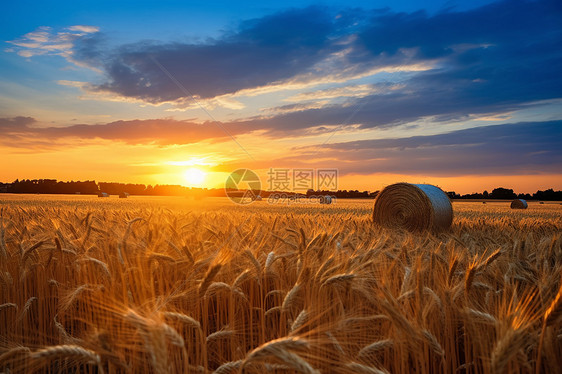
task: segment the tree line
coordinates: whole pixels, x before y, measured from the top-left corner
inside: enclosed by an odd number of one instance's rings
[[[195,198],[226,196],[224,189],[191,188],[178,185],[155,185],[96,182],[94,180],[65,182],[54,179],[36,179],[32,180],[26,179],[22,180],[18,179],[11,183],[0,183],[0,192],[11,193],[56,194],[77,194],[96,195],[102,192],[112,195],[127,193],[131,195],[168,196],[191,196]],[[551,188],[543,191],[539,190],[533,194],[525,193],[516,193],[511,189],[500,187],[494,189],[490,192],[475,193],[460,195],[453,191],[447,192],[448,196],[453,199],[496,199],[511,200],[517,198],[528,200],[562,201],[562,191],[555,191]],[[305,196],[313,196],[330,195],[339,198],[375,198],[379,191],[340,190],[336,191],[308,190]],[[262,198],[277,191],[261,191]],[[288,194],[296,194],[294,191]]]
[[[65,182],[54,179],[38,179],[32,180],[26,179],[24,180],[17,180],[11,183],[0,183],[0,192],[13,193],[54,194],[76,194],[95,195],[104,192],[110,195],[118,195],[124,193],[132,195],[170,196],[195,195],[210,194],[210,191],[202,188],[190,188],[178,185],[154,185],[114,183],[87,181],[75,181]]]
[[[511,189],[500,187],[493,189],[491,193],[485,190],[481,193],[474,193],[462,195],[457,194],[453,191],[448,193],[449,197],[455,199],[495,199],[512,200],[517,198],[521,199],[530,200],[557,201],[562,201],[562,191],[555,191],[551,188],[546,190],[539,190],[533,194],[525,193],[516,193]]]

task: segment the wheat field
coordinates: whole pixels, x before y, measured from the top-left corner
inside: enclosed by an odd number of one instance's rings
[[[454,224],[447,232],[416,234],[379,228],[371,223],[372,200],[340,200],[331,205],[272,205],[264,201],[241,207],[221,198],[193,201],[181,198],[134,197],[127,199],[68,196],[0,195],[0,372],[9,373],[369,373],[556,373],[562,366],[562,213],[562,205],[530,203],[528,210],[512,211],[507,202],[453,202]]]

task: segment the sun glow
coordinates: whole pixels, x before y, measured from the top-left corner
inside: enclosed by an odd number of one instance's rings
[[[185,179],[187,182],[189,187],[202,187],[203,183],[205,180],[206,174],[204,171],[197,168],[190,168],[185,171],[184,175]]]

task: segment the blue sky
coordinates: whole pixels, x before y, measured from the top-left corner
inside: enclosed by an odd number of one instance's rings
[[[548,186],[561,188],[562,146],[559,135],[562,113],[562,4],[554,0],[494,1],[374,2],[334,1],[312,2],[131,2],[13,2],[3,5],[0,60],[0,149],[14,167],[0,172],[0,181],[28,174],[24,177],[56,177],[60,179],[78,179],[92,172],[90,178],[142,182],[177,182],[181,172],[168,166],[197,161],[220,179],[223,173],[239,165],[265,171],[270,167],[331,167],[340,169],[343,187],[376,189],[394,179],[440,182],[448,189],[470,192],[506,181],[521,181],[511,188],[530,190]],[[79,164],[64,171],[37,166],[37,159],[56,161],[75,155]],[[91,157],[101,149],[112,149],[98,157]]]
[[[475,7],[492,2],[479,0],[469,2],[459,1],[437,1],[427,2],[398,0],[392,1],[317,1],[313,2],[289,0],[283,2],[267,0],[258,2],[240,1],[134,1],[130,0],[116,1],[107,0],[95,1],[64,1],[48,2],[23,0],[3,4],[4,11],[0,17],[3,25],[2,36],[8,40],[14,39],[40,26],[65,27],[71,24],[95,24],[105,29],[120,33],[121,37],[136,40],[145,38],[152,39],[167,39],[181,33],[197,37],[216,36],[224,29],[235,26],[241,21],[262,16],[291,8],[300,8],[312,5],[318,5],[337,9],[357,7],[365,9],[390,8],[396,11],[412,12],[423,9],[432,13],[451,8],[462,10]]]

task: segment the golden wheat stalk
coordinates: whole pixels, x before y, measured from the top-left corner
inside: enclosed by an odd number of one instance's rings
[[[344,350],[339,342],[330,331],[328,331],[325,333],[328,338],[329,339],[331,344],[336,351],[340,356],[344,356],[345,355],[345,351]]]
[[[163,317],[167,319],[177,320],[185,324],[186,325],[196,329],[201,329],[201,326],[199,322],[193,318],[187,315],[181,313],[165,311],[166,312],[162,312]]]
[[[378,352],[390,349],[394,346],[394,341],[391,339],[383,339],[385,340],[380,340],[372,343],[364,347],[359,351],[358,356],[358,357],[362,358],[363,357],[367,357],[370,355],[378,353]]]
[[[477,320],[488,324],[495,325],[497,324],[497,319],[493,316],[491,314],[479,311],[471,308],[467,308],[465,312],[472,320]]]
[[[168,255],[160,253],[151,253],[148,257],[147,264],[148,262],[149,266],[154,262],[158,262],[171,264],[176,263],[176,259]]]
[[[135,311],[130,309],[122,316],[128,321],[137,328],[144,342],[144,346],[149,356],[152,368],[157,374],[164,374],[169,371],[168,362],[169,357],[166,347],[166,338],[169,331],[162,327],[163,324],[157,324],[147,318],[140,315]]]
[[[110,280],[112,279],[111,271],[109,269],[108,265],[104,262],[98,259],[92,257],[86,256],[85,258],[78,260],[79,262],[90,263],[97,265]]]
[[[0,312],[4,310],[5,309],[12,308],[16,310],[17,312],[18,308],[17,304],[13,303],[5,303],[0,305]]]
[[[270,341],[255,349],[246,357],[246,360],[262,359],[268,357],[276,352],[283,351],[303,351],[307,350],[310,346],[308,341],[304,339],[296,337],[287,337]]]
[[[544,321],[547,326],[556,323],[562,314],[562,286],[561,286],[553,301],[551,303],[547,309],[544,315]]]
[[[86,362],[92,362],[96,364],[99,372],[103,374],[104,372],[101,362],[100,356],[95,352],[76,345],[60,345],[46,348],[30,353],[30,358],[37,360],[52,360],[56,358],[70,358],[82,360]]]
[[[290,331],[292,333],[299,329],[307,322],[308,318],[308,312],[304,308],[299,314],[291,326]]]
[[[64,327],[57,319],[57,315],[55,315],[53,319],[55,326],[59,332],[59,333],[62,338],[64,343],[67,344],[75,345],[78,343],[80,343],[80,339],[73,337],[69,334],[68,333]]]
[[[276,315],[281,314],[282,310],[282,307],[280,306],[276,306],[267,310],[264,315],[266,317],[270,317]]]
[[[349,285],[356,277],[356,275],[354,274],[337,274],[339,275],[332,276],[325,280],[322,284],[323,287],[345,287]]]
[[[7,364],[8,363],[16,357],[19,356],[24,356],[24,357],[28,356],[31,352],[31,350],[27,347],[19,346],[11,349],[6,352],[2,353],[0,356],[0,367]]]
[[[498,249],[492,253],[485,261],[483,266],[486,267],[490,266],[496,259],[500,257],[502,253],[501,250],[502,249]]]
[[[293,306],[293,305],[300,296],[301,290],[301,285],[299,284],[295,284],[293,288],[288,292],[283,301],[282,306],[282,311],[285,312],[289,311]]]
[[[206,339],[207,344],[209,344],[212,342],[219,340],[225,339],[229,339],[234,335],[234,331],[232,330],[227,326],[226,325],[223,329],[219,330],[208,335]]]
[[[450,286],[453,277],[455,273],[457,267],[459,263],[458,259],[456,258],[455,258],[452,263],[449,269],[448,277],[447,280],[447,284],[449,284]]]
[[[157,326],[161,328],[164,332],[169,341],[174,345],[182,348],[185,347],[185,343],[183,338],[177,331],[177,330],[165,323],[162,323]]]
[[[38,300],[38,298],[36,297],[30,297],[26,302],[23,309],[18,318],[19,321],[23,320],[23,319],[27,314],[30,309],[33,302]]]
[[[441,345],[437,339],[432,333],[425,329],[422,329],[422,334],[425,339],[429,344],[429,345],[433,352],[442,358],[443,358],[444,354],[444,351]]]
[[[275,254],[272,250],[268,255],[266,259],[265,265],[264,269],[266,274],[268,274],[271,272],[271,268],[273,264],[277,258],[275,255]]]
[[[207,289],[204,295],[203,296],[204,298],[208,298],[222,291],[225,291],[229,293],[233,292],[233,287],[223,282],[212,282]]]
[[[243,362],[243,360],[236,360],[238,361],[233,361],[225,363],[218,367],[213,373],[214,374],[231,374],[238,373],[241,366]]]
[[[419,341],[419,335],[416,329],[412,325],[408,319],[397,309],[387,301],[382,301],[381,305],[389,315],[394,325],[415,341]]]
[[[45,242],[43,241],[39,241],[23,251],[22,258],[22,262],[25,263],[25,262],[30,255],[37,249],[41,247]]]
[[[544,340],[544,337],[547,326],[555,323],[559,318],[562,314],[562,285],[561,285],[554,299],[549,306],[546,311],[543,317],[543,322],[539,342],[537,353],[536,374],[540,373],[542,358],[542,348]]]
[[[260,280],[261,278],[262,269],[259,262],[255,257],[253,253],[249,250],[247,249],[242,252],[243,256],[248,259],[255,269],[256,275]]]
[[[473,283],[476,272],[478,269],[478,265],[475,259],[473,262],[469,264],[467,270],[466,269],[464,288],[465,294],[468,295]]]
[[[506,366],[523,346],[525,341],[525,335],[523,330],[515,330],[511,327],[496,343],[491,355],[491,370],[492,374],[500,374],[504,373]]]
[[[352,373],[363,374],[387,374],[389,373],[385,370],[378,369],[371,366],[369,366],[355,362],[351,362],[346,364],[345,363],[345,367],[351,371]]]
[[[262,352],[258,355],[253,355],[253,352],[245,359],[240,368],[240,373],[245,373],[245,367],[266,359],[268,360],[275,359],[281,362],[288,367],[291,368],[297,372],[305,374],[320,374],[320,372],[314,369],[308,362],[298,355],[286,349],[280,349],[278,347],[274,349],[266,349],[267,353]],[[266,356],[262,357],[265,353]]]
[[[201,282],[198,289],[198,294],[201,296],[205,295],[206,292],[211,283],[214,279],[220,270],[222,266],[221,264],[216,264],[210,268]]]
[[[8,253],[6,244],[5,239],[5,231],[3,222],[3,218],[0,218],[0,254],[3,259],[7,259],[7,253]]]

